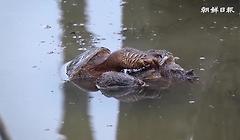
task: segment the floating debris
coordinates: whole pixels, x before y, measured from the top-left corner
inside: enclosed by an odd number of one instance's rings
[[[222,42],[225,40],[223,39],[218,39]]]
[[[46,29],[48,29],[53,28],[49,25],[47,25],[43,28]]]
[[[76,36],[71,37],[75,39],[78,37]]]
[[[88,50],[85,48],[80,48],[76,49],[81,51],[84,50]]]
[[[76,3],[71,4],[74,6],[75,6],[79,5]]]
[[[49,54],[53,54],[55,52],[51,51],[49,52],[47,53]]]
[[[73,26],[78,26],[78,24],[74,23]]]
[[[44,131],[51,131],[49,130],[51,129],[48,128],[44,129]]]
[[[205,69],[203,68],[198,69],[201,71],[205,71]]]
[[[213,109],[215,108],[215,106],[211,105],[208,106]]]
[[[80,23],[79,26],[81,26],[81,27],[85,25],[86,24]]]
[[[33,66],[31,67],[33,68],[37,68],[37,66],[35,65]]]
[[[204,29],[203,25],[201,28],[200,26],[200,29]]]
[[[200,57],[200,60],[205,60],[207,58],[203,57]]]
[[[125,27],[121,30],[126,31],[128,30],[127,27]]]
[[[194,104],[196,102],[194,100],[190,100],[189,102],[190,104]]]

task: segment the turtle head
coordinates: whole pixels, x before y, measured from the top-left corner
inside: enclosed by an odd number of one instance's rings
[[[195,75],[194,71],[193,69],[187,70],[187,71],[182,68],[179,64],[177,64],[173,61],[170,63],[165,64],[161,70],[161,75],[162,73],[163,77],[165,77],[169,79],[180,81],[195,81],[199,79],[199,77]]]

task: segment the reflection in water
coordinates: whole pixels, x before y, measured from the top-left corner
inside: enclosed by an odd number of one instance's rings
[[[87,4],[86,15],[88,17],[88,21],[87,25],[88,31],[90,31],[94,35],[96,39],[97,37],[100,41],[97,42],[96,46],[99,47],[104,47],[108,48],[112,51],[114,51],[122,47],[122,41],[121,39],[122,35],[120,34],[122,29],[122,7],[120,6],[121,2],[121,0],[107,0],[103,2],[98,0],[87,0]]]
[[[79,90],[70,83],[64,83],[64,109],[63,124],[60,133],[62,134],[69,140],[81,139],[82,140],[89,140],[93,139],[91,130],[90,125],[89,117],[87,112],[89,107],[88,103],[89,101],[89,96],[84,91]],[[78,52],[79,44],[81,44],[83,48],[91,44],[91,35],[86,29],[83,25],[87,22],[84,14],[85,4],[85,0],[74,1],[76,0],[69,0],[67,1],[61,1],[62,18],[61,22],[63,30],[62,43],[66,48],[64,51],[64,61],[67,62],[71,59],[75,57],[80,51]],[[71,34],[75,32],[77,34]],[[76,42],[76,38],[79,42]]]
[[[127,103],[121,102],[119,106],[117,101],[112,98],[106,98],[99,92],[91,93],[87,93],[76,88],[70,83],[65,83],[64,87],[65,97],[64,110],[64,123],[61,129],[61,133],[65,135],[69,140],[76,139],[115,139],[116,135],[118,140],[142,139],[169,139],[173,140],[178,139],[185,140],[200,139],[214,140],[229,139],[237,140],[240,138],[239,129],[240,123],[238,119],[240,116],[239,109],[240,93],[239,89],[240,85],[240,75],[239,70],[240,62],[238,45],[240,41],[239,37],[240,19],[236,14],[230,15],[201,15],[199,8],[203,5],[208,5],[207,1],[165,1],[153,0],[149,1],[141,0],[132,0],[127,2],[123,9],[123,17],[121,14],[120,2],[109,1],[103,4],[98,1],[79,1],[70,0],[61,2],[61,8],[63,13],[62,24],[64,30],[63,39],[63,45],[67,47],[65,50],[65,60],[66,62],[75,57],[84,48],[94,45],[98,47],[104,46],[114,50],[113,46],[122,46],[119,33],[121,29],[121,17],[123,21],[125,39],[123,45],[137,48],[143,50],[152,49],[166,49],[173,53],[181,58],[178,63],[186,69],[194,67],[197,71],[201,78],[201,84],[185,85],[180,84],[173,88],[162,91],[141,91],[141,95],[133,96],[125,96],[125,98],[118,98],[122,95],[117,96],[109,94],[107,96],[116,98],[121,100],[128,101],[135,97],[145,98],[145,95],[153,95],[159,98],[147,99]],[[212,5],[218,5],[218,1],[214,1]],[[202,56],[206,58],[205,60],[199,60]],[[105,8],[110,5],[116,8]]]
[[[0,138],[3,140],[10,140],[10,137],[6,127],[2,119],[1,118],[0,116]]]
[[[121,23],[122,21],[121,16],[122,12],[120,4],[121,0],[108,0],[103,2],[98,0],[88,0],[87,5],[86,14],[88,18],[88,30],[93,33],[96,38],[101,38],[99,42],[96,45],[96,47],[104,47],[108,48],[112,51],[119,49],[122,45],[121,40],[121,35],[119,34],[121,31]],[[99,91],[96,93],[90,94],[95,98],[90,103],[90,108],[89,113],[91,117],[91,122],[95,140],[112,140],[116,139],[118,114],[118,101],[109,99],[104,97]],[[96,99],[100,100],[99,103]]]
[[[67,61],[73,58],[75,54],[78,47],[83,48],[90,47],[94,45],[98,47],[105,46],[111,49],[111,50],[115,50],[121,46],[121,36],[118,34],[121,30],[121,12],[120,1],[108,1],[107,4],[99,1],[89,0],[91,1],[87,1],[87,6],[85,6],[85,1],[63,1],[61,4],[63,11],[62,25],[64,29],[63,41],[63,45],[67,47],[65,50],[65,60]],[[65,90],[65,105],[64,124],[60,132],[65,135],[69,139],[74,139],[78,138],[83,139],[97,139],[95,140],[107,139],[111,140],[115,139],[116,135],[118,108],[118,101],[109,99],[104,97],[100,92],[90,94],[85,92],[81,90],[78,90],[68,83],[66,83],[64,88]],[[73,107],[78,108],[77,110],[72,109]],[[73,19],[72,15],[77,16]],[[109,8],[105,8],[108,4]],[[75,41],[77,37],[77,41]]]
[[[126,103],[121,103],[120,107],[119,122],[119,127],[118,140],[128,140],[135,139],[144,140],[149,139],[149,140],[162,138],[160,139],[188,139],[192,136],[193,132],[192,133],[192,128],[195,122],[195,118],[197,117],[197,110],[195,109],[196,105],[189,104],[187,101],[189,95],[184,93],[190,91],[184,90],[178,87],[178,94],[176,91],[172,91],[166,92],[162,94],[161,99],[149,100],[144,100],[130,104]],[[196,98],[195,96],[191,98]]]

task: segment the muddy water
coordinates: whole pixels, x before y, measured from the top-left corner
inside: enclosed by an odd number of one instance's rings
[[[128,140],[132,139],[149,140],[167,139],[172,140],[191,140],[195,139],[220,140],[227,139],[236,140],[240,139],[240,125],[239,121],[240,115],[239,103],[240,99],[240,74],[239,70],[240,64],[239,52],[240,36],[240,21],[237,10],[240,6],[237,2],[231,1],[227,6],[235,5],[235,14],[201,14],[199,9],[203,6],[222,6],[227,5],[222,1],[201,2],[195,1],[162,1],[154,0],[150,1],[136,0],[125,2],[118,0],[107,0],[103,3],[96,0],[82,0],[48,1],[40,2],[27,0],[23,3],[15,1],[5,1],[0,6],[1,11],[0,16],[2,20],[0,28],[1,32],[0,71],[1,80],[0,86],[0,131],[5,130],[10,139],[25,140],[43,140],[64,139],[73,140],[77,139],[84,140]],[[194,68],[201,78],[199,83],[188,85],[178,85],[167,90],[157,89],[147,91],[138,95],[116,98],[110,96],[106,97],[98,91],[88,91],[84,88],[79,88],[71,82],[66,82],[62,66],[90,46],[107,47],[112,51],[127,46],[144,50],[151,49],[165,49],[180,57],[179,63],[185,68]]]

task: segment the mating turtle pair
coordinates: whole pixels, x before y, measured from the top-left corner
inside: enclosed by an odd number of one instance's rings
[[[170,80],[191,81],[197,78],[193,72],[193,70],[186,71],[179,65],[175,63],[175,59],[171,53],[167,51],[163,50],[150,50],[145,52],[131,48],[123,48],[115,52],[111,53],[109,49],[103,47],[99,48],[95,47],[92,47],[81,54],[70,62],[70,63],[67,67],[67,74],[72,81],[83,80],[88,81],[95,84],[98,89],[106,89],[120,87],[140,87],[149,85],[145,82],[150,80],[165,79]]]

